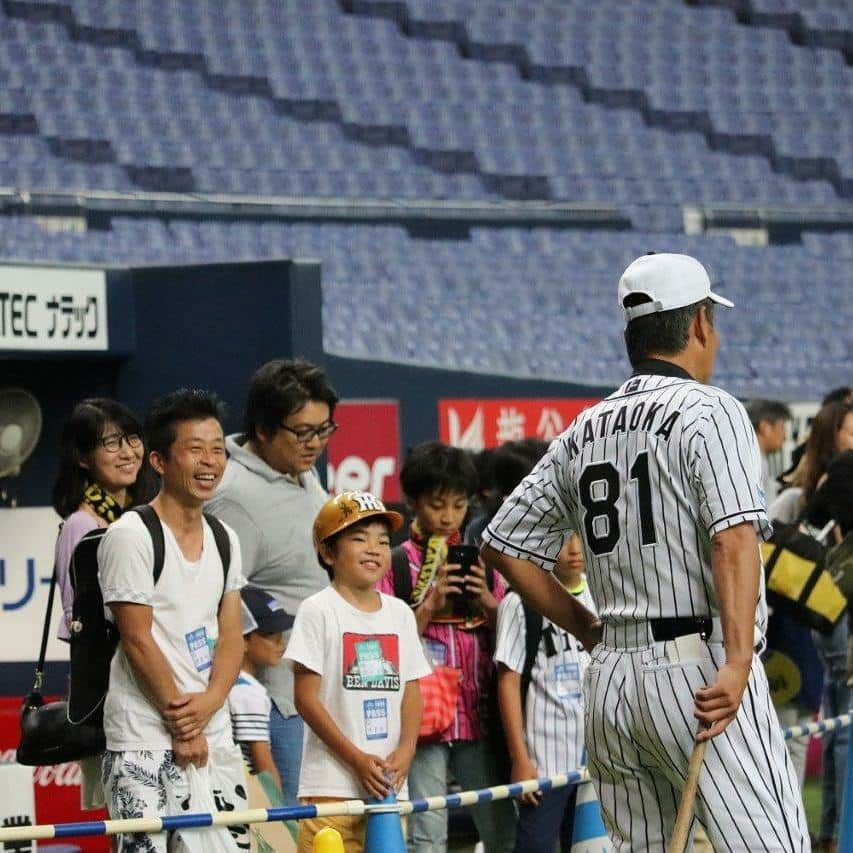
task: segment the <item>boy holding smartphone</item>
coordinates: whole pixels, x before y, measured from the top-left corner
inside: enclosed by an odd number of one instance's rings
[[[435,742],[419,743],[409,774],[410,795],[415,798],[445,793],[450,772],[463,788],[477,788],[497,783],[500,769],[483,738],[480,709],[483,696],[493,681],[494,670],[490,652],[499,603],[506,589],[502,578],[495,572],[489,585],[486,568],[478,558],[461,577],[462,564],[449,562],[450,549],[462,543],[461,528],[467,515],[469,500],[477,488],[477,473],[467,452],[435,441],[415,446],[403,465],[400,476],[402,489],[415,516],[409,537],[402,545],[408,583],[395,584],[396,572],[388,572],[376,587],[381,591],[405,599],[413,609],[419,631],[432,664],[461,669],[460,688],[453,720]],[[515,830],[514,805],[508,801],[483,803],[471,808],[472,817],[488,853],[509,853],[513,846]],[[413,814],[409,821],[412,852],[417,853],[445,849],[447,839],[447,816],[445,810]],[[452,606],[464,595],[472,603],[471,609]]]

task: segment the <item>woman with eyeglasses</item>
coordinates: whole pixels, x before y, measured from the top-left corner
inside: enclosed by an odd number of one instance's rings
[[[102,398],[91,398],[82,401],[75,407],[62,432],[59,470],[53,489],[53,507],[64,521],[56,543],[55,562],[63,610],[58,629],[58,638],[68,641],[73,599],[73,591],[69,576],[69,563],[74,549],[85,534],[98,527],[105,527],[118,518],[126,507],[144,502],[151,490],[140,423],[129,409],[114,400]]]
[[[68,575],[72,552],[84,535],[95,528],[107,526],[118,518],[125,508],[145,502],[153,493],[153,478],[147,465],[141,424],[128,408],[110,398],[88,398],[76,405],[62,431],[59,470],[53,489],[53,506],[63,520],[55,549],[55,570],[63,609],[58,628],[58,638],[69,642],[73,599],[73,589]],[[100,777],[100,755],[79,761],[82,775],[81,804],[82,809],[98,808],[105,803]],[[113,841],[111,850],[117,849]]]

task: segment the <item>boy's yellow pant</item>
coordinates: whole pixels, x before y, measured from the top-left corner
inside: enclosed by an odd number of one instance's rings
[[[314,837],[318,832],[326,827],[332,827],[339,832],[343,841],[345,853],[363,853],[366,828],[366,816],[355,816],[343,815],[332,817],[304,819],[299,821],[298,853],[313,853],[313,845]],[[316,804],[340,801],[345,802],[336,798],[311,797],[300,800],[305,804]],[[405,837],[406,823],[403,817],[403,833]]]
[[[298,853],[313,853],[313,845],[314,837],[318,832],[326,827],[332,827],[339,832],[343,841],[345,853],[363,853],[366,825],[366,816],[356,816],[342,815],[333,817],[303,819],[299,821]],[[300,801],[306,804],[313,804],[335,802],[336,798],[311,797]]]
[[[327,827],[331,827],[337,830],[341,836],[345,853],[362,853],[364,846],[364,842],[366,822],[364,816],[338,816],[334,817],[306,819],[299,821],[300,828],[298,839],[298,853],[313,853],[314,836],[321,830]]]

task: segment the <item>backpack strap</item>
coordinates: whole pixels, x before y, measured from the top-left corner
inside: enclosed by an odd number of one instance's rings
[[[153,578],[156,585],[163,570],[165,559],[165,540],[162,524],[158,515],[150,504],[146,504],[132,508],[141,518],[152,539],[154,554]],[[231,558],[231,547],[230,538],[222,522],[214,516],[208,513],[202,513],[211,529],[223,569],[223,596],[227,581]]]
[[[204,520],[206,520],[212,531],[217,549],[219,553],[224,575],[223,582],[223,595],[226,588],[231,558],[231,545],[230,538],[226,529],[222,522],[212,514],[207,513],[203,513]]]
[[[165,539],[162,524],[156,512],[150,504],[143,504],[129,510],[137,513],[142,520],[152,540],[154,556],[153,576],[155,586],[163,570],[165,559]]]
[[[46,612],[44,622],[39,655],[35,670],[33,686],[31,692],[25,701],[25,705],[32,707],[43,704],[40,700],[45,660],[50,629],[54,598],[57,581],[57,569],[55,563],[51,578]]]
[[[525,660],[521,680],[521,687],[522,707],[524,705],[531,680],[533,666],[537,655],[543,627],[543,616],[522,600],[525,623]]]
[[[410,605],[413,588],[410,568],[408,554],[402,546],[398,546],[392,549],[392,567],[394,592],[397,597],[403,600]]]

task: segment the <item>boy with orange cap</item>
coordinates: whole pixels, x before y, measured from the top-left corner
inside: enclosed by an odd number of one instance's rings
[[[331,575],[331,585],[300,604],[285,656],[294,666],[296,708],[307,724],[299,788],[300,800],[314,803],[368,797],[382,798],[392,791],[407,797],[406,779],[417,741],[422,709],[418,680],[431,672],[423,652],[413,613],[404,602],[376,591],[374,586],[391,566],[390,535],[402,525],[402,516],[386,509],[382,502],[367,492],[346,492],[326,502],[314,521],[314,541],[321,561]],[[330,824],[341,833],[347,853],[363,850],[365,818],[344,816],[300,821],[299,850],[310,853],[315,834]]]

